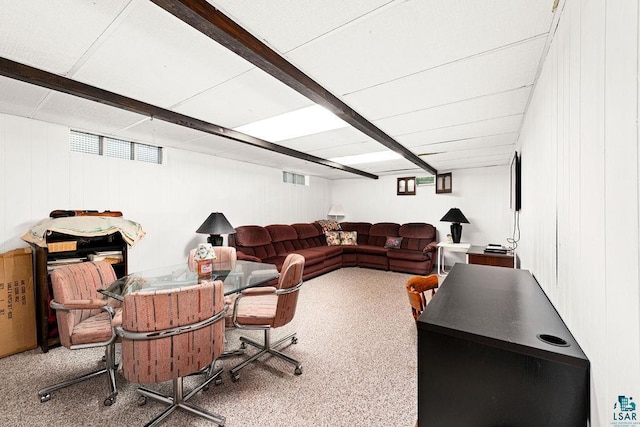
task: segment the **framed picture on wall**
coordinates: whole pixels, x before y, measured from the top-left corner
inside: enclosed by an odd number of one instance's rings
[[[397,178],[397,195],[416,195],[416,177],[404,177],[402,178]]]

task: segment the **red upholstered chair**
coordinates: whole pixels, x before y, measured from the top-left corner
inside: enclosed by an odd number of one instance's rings
[[[205,281],[200,284],[173,289],[166,289],[146,292],[142,290],[125,295],[122,313],[122,325],[115,329],[122,338],[122,372],[126,379],[134,383],[151,384],[173,380],[173,396],[167,396],[141,386],[138,391],[142,396],[142,404],[149,398],[165,403],[169,406],[146,426],[157,425],[179,407],[223,426],[226,418],[186,402],[218,376],[220,372],[213,374],[213,364],[223,350],[225,309],[223,298],[223,283],[219,281]],[[183,377],[203,371],[207,373],[205,379],[185,396],[183,390]]]
[[[50,305],[56,312],[60,342],[65,347],[72,350],[99,347],[105,347],[105,367],[101,369],[58,384],[47,387],[38,392],[41,402],[46,402],[51,398],[50,393],[57,390],[97,376],[106,373],[108,377],[110,393],[103,403],[108,406],[114,402],[117,394],[115,374],[116,367],[114,351],[116,336],[115,331],[112,326],[112,320],[120,303],[112,299],[108,300],[96,290],[106,287],[116,279],[115,272],[109,263],[102,261],[81,263],[60,267],[52,271],[51,278],[53,293],[53,298]]]
[[[232,378],[235,382],[239,377],[238,372],[250,363],[268,353],[295,365],[295,375],[302,375],[302,366],[300,362],[280,352],[276,349],[291,338],[291,343],[297,343],[296,333],[289,334],[272,344],[270,336],[271,329],[279,328],[289,323],[294,317],[297,305],[299,290],[302,285],[302,279],[305,261],[304,257],[299,254],[289,254],[283,264],[277,286],[260,287],[245,289],[235,300],[233,312],[233,322],[237,328],[264,330],[264,343],[259,343],[245,337],[240,338],[243,345],[249,344],[259,349],[257,353],[230,370]]]
[[[430,299],[427,299],[425,292],[431,289],[431,297],[433,297],[439,285],[437,273],[427,276],[415,276],[409,279],[406,284],[406,288],[413,316],[416,321],[425,309]]]

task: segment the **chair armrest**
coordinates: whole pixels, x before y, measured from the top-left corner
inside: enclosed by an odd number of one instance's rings
[[[51,308],[57,310],[64,310],[87,309],[95,309],[102,308],[108,305],[107,301],[102,299],[84,299],[82,300],[74,300],[70,301],[65,304],[61,304],[54,300],[51,300],[50,305]]]
[[[242,291],[241,292],[242,295],[247,296],[254,296],[259,295],[272,294],[276,293],[276,288],[271,286],[266,286],[264,287],[259,287],[249,288]]]

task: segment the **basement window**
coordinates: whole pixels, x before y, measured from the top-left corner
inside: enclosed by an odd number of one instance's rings
[[[283,181],[284,183],[288,183],[302,185],[309,185],[309,176],[307,175],[298,174],[291,172],[283,171]]]
[[[79,131],[70,130],[70,150],[76,152],[99,155],[118,158],[129,160],[135,160],[152,163],[162,164],[162,147],[155,146],[133,142]]]

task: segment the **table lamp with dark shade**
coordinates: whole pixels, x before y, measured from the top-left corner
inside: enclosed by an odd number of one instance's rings
[[[198,233],[205,234],[209,234],[207,241],[214,246],[222,246],[223,240],[222,234],[230,234],[235,233],[235,230],[226,218],[223,213],[217,212],[213,212],[208,217],[196,231]]]
[[[442,218],[440,221],[453,223],[450,226],[453,243],[460,243],[461,235],[462,231],[462,227],[461,223],[469,223],[469,222],[462,212],[457,208],[451,208]]]

